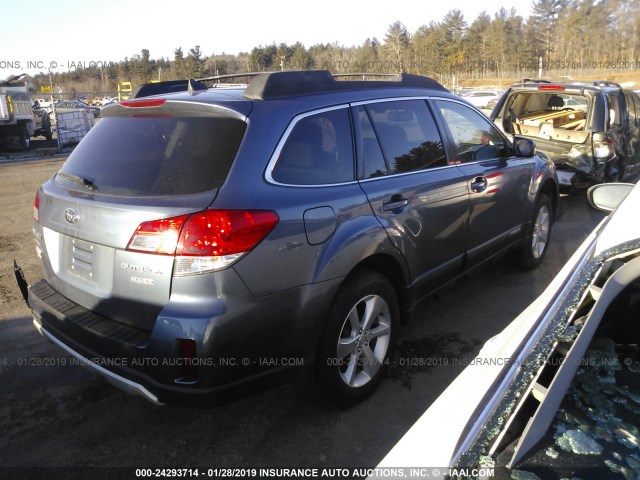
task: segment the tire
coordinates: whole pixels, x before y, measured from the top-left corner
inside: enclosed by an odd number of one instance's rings
[[[24,151],[28,151],[29,150],[31,145],[30,142],[30,137],[26,127],[22,127],[19,133],[19,146],[20,150]]]
[[[387,278],[375,272],[363,270],[349,280],[343,285],[333,301],[322,336],[318,358],[320,384],[325,392],[341,405],[346,406],[355,404],[370,396],[382,380],[390,362],[395,339],[395,330],[399,317],[399,308],[397,294]]]
[[[526,237],[523,245],[513,252],[511,256],[512,262],[522,268],[530,270],[539,266],[542,262],[548,249],[549,242],[551,235],[553,210],[550,198],[546,194],[542,193],[538,197],[532,218],[528,228]]]

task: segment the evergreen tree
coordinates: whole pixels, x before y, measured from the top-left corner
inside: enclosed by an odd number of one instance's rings
[[[190,78],[197,78],[202,76],[203,64],[202,53],[198,44],[194,48],[190,49],[186,59],[186,76]]]
[[[385,46],[391,54],[392,59],[395,64],[394,67],[400,71],[404,71],[404,59],[408,48],[410,44],[410,38],[407,29],[400,21],[395,21],[389,28],[385,37]]]
[[[180,79],[185,78],[185,64],[183,52],[181,46],[174,51],[173,71],[172,78],[175,79]]]

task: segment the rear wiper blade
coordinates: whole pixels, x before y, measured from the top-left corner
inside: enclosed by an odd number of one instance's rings
[[[67,180],[72,182],[83,186],[88,189],[93,191],[97,190],[97,186],[92,182],[94,181],[75,175],[73,175],[62,172],[58,172],[57,175]]]

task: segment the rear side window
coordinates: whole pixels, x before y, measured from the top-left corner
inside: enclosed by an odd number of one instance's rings
[[[637,127],[640,123],[640,97],[637,93],[629,92],[627,95],[627,102],[629,110],[629,120],[632,126]]]
[[[618,98],[617,94],[608,94],[609,104],[609,124],[611,128],[615,127],[620,126],[622,121],[621,117],[620,108],[619,98]]]
[[[366,105],[365,109],[372,126],[378,139],[387,164],[387,170],[390,174],[411,172],[432,168],[446,166],[447,161],[442,140],[425,101],[421,100],[408,100],[377,103]],[[365,164],[372,162],[373,166],[365,169],[369,176],[379,176],[382,170],[379,158],[365,158]],[[365,134],[367,126],[365,121],[363,126]],[[363,142],[363,154],[366,149]],[[366,142],[366,136],[361,141]]]
[[[307,116],[298,121],[290,133],[282,150],[272,173],[272,178],[279,183],[294,185],[317,185],[342,183],[354,180],[354,166],[353,147],[350,116],[347,108],[341,108]]]
[[[625,92],[625,97],[628,109],[629,117],[631,122],[635,125],[638,117],[636,109],[637,109],[637,99],[633,98],[637,96],[631,92]]]
[[[194,194],[219,188],[225,180],[246,130],[246,123],[235,118],[202,116],[188,117],[142,117],[107,117],[102,119],[79,144],[63,166],[60,172],[89,180],[99,193],[123,196],[165,196]],[[59,181],[66,182],[58,176]]]

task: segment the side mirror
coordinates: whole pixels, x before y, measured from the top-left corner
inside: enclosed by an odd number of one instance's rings
[[[634,184],[620,183],[605,183],[592,186],[587,193],[587,197],[590,203],[595,209],[607,212],[613,211],[626,197],[634,187]]]
[[[514,137],[514,155],[522,157],[531,157],[535,154],[536,150],[535,143],[531,140],[526,138]]]

